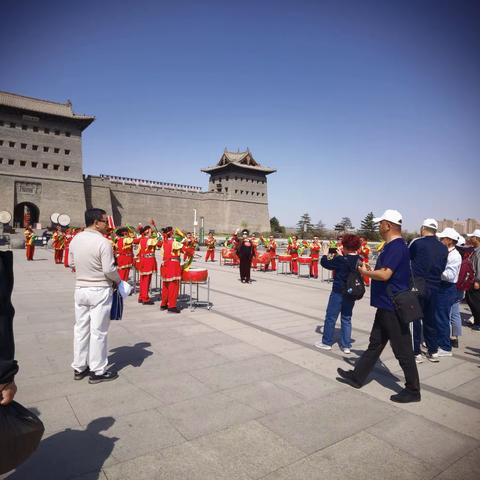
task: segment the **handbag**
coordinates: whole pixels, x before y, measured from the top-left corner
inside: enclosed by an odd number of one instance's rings
[[[118,289],[113,290],[112,303],[110,315],[110,320],[120,320],[122,319],[123,311],[123,298],[120,293]]]
[[[394,306],[396,314],[402,323],[407,325],[413,321],[422,319],[424,315],[420,300],[421,293],[416,284],[410,264],[411,284],[408,290],[400,291],[393,295],[389,284],[387,287],[387,292]]]

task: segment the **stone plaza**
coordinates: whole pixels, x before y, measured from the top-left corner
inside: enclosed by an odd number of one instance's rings
[[[313,332],[317,324],[322,324],[331,286],[328,282],[267,272],[253,272],[253,284],[241,284],[236,268],[216,263],[209,264],[212,310],[184,308],[180,316],[160,312],[158,302],[153,306],[138,305],[136,295],[127,298],[123,320],[111,322],[109,338],[109,360],[112,368],[118,370],[121,378],[113,382],[95,385],[73,380],[72,359],[74,277],[70,270],[53,263],[51,250],[37,249],[34,262],[26,262],[23,250],[15,250],[15,287],[14,291],[16,355],[19,365],[17,401],[39,414],[47,429],[39,448],[28,461],[5,479],[147,480],[158,479],[199,480],[395,479],[421,479],[456,480],[480,478],[480,334],[464,327],[459,349],[455,349],[453,358],[443,358],[436,364],[425,361],[418,365],[422,386],[422,402],[405,405],[393,404],[388,398],[403,387],[402,371],[388,346],[368,383],[359,391],[335,381],[337,367],[347,368],[366,347],[374,313],[367,294],[354,308],[352,356],[345,356],[336,344],[331,351],[318,351],[313,345],[319,336]],[[203,257],[196,259],[196,266],[204,267]],[[206,296],[205,287],[200,287],[200,295]]]

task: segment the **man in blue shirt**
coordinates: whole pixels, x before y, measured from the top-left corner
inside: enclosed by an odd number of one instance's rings
[[[447,263],[448,251],[447,247],[440,242],[436,235],[438,224],[434,218],[428,218],[423,223],[420,232],[422,237],[412,240],[409,246],[412,269],[415,279],[423,279],[425,289],[422,293],[423,325],[423,335],[427,348],[427,359],[433,362],[438,362],[438,330],[435,318],[435,313],[442,272],[444,271]],[[423,360],[421,354],[422,320],[413,321],[413,345],[416,362],[420,364]]]
[[[377,309],[370,336],[370,340],[368,348],[356,363],[354,370],[346,371],[340,368],[336,369],[340,376],[337,380],[357,388],[361,388],[375,365],[388,341],[403,371],[406,380],[405,387],[401,392],[390,397],[392,401],[400,403],[418,402],[421,398],[419,377],[412,346],[412,341],[409,326],[401,323],[395,312],[394,306],[391,299],[397,292],[408,290],[411,278],[409,251],[401,235],[402,216],[397,210],[386,210],[382,216],[373,220],[379,224],[379,232],[385,242],[385,246],[378,257],[374,272],[366,266],[359,267],[360,273],[371,278],[371,305]]]

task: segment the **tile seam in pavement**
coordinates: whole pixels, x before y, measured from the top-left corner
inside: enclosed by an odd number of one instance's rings
[[[322,351],[316,348],[312,345],[271,330],[269,329],[252,323],[234,316],[228,313],[219,311],[218,309],[212,310],[210,312],[237,322],[263,332],[277,337],[300,346],[335,359],[344,359],[342,355],[329,351]],[[422,389],[443,397],[480,410],[480,403],[451,393],[426,384],[422,383]],[[374,367],[373,372],[384,377],[388,377],[394,375],[390,372],[386,373],[378,367]],[[395,375],[404,380],[404,376],[397,372]]]
[[[319,318],[312,315],[300,313],[300,312],[282,307],[277,306],[267,303],[234,294],[229,293],[221,290],[211,288],[210,290],[214,292],[229,296],[242,300],[255,303],[264,306],[279,310],[292,314],[306,318],[314,320],[318,322]],[[476,360],[459,354],[455,354],[452,358],[457,358],[465,361],[471,363],[476,364],[480,363]],[[352,327],[352,330],[370,336],[370,330],[366,330],[356,327]],[[267,329],[267,333],[277,333],[277,332]],[[284,337],[293,341],[297,339],[291,337]],[[258,326],[260,329],[265,327]],[[250,324],[251,327],[256,324]],[[218,308],[214,310],[219,311]]]

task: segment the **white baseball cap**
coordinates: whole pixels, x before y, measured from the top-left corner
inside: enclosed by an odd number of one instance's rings
[[[402,216],[397,210],[396,210],[389,209],[384,212],[382,216],[380,217],[373,218],[373,222],[375,223],[379,223],[382,221],[387,221],[401,226],[403,221]]]
[[[428,218],[424,220],[422,224],[422,227],[427,227],[433,229],[438,230],[438,223],[435,219],[431,218]]]
[[[449,238],[457,242],[458,242],[460,236],[458,232],[454,229],[450,227],[446,227],[442,232],[437,233],[437,237],[442,238]]]
[[[465,245],[466,242],[464,237],[461,235],[459,235],[459,238],[457,242],[457,246],[461,246]]]
[[[471,234],[467,234],[468,237],[475,237],[480,238],[480,229],[478,229],[474,230]]]

